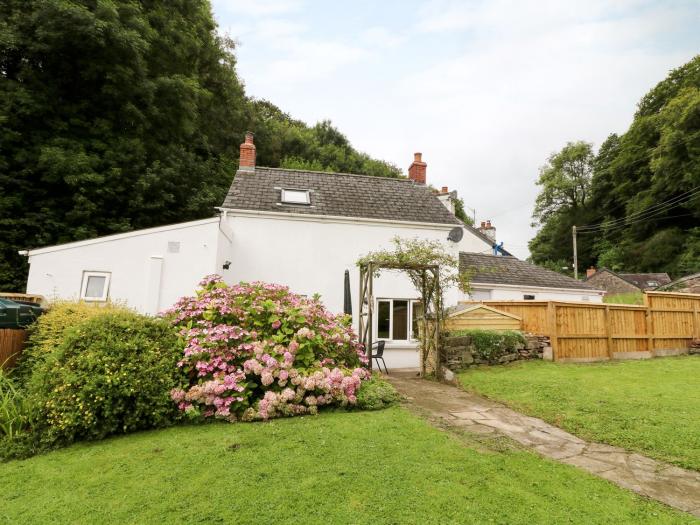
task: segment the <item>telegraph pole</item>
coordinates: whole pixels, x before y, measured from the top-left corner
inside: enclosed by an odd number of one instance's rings
[[[575,225],[572,228],[573,253],[574,278],[578,280],[578,271],[577,248],[577,229]]]

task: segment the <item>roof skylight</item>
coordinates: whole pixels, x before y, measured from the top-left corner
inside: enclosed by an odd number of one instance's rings
[[[297,204],[310,205],[310,190],[286,189],[281,189],[281,199],[282,203],[289,204]]]

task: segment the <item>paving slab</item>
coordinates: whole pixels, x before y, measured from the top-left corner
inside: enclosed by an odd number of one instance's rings
[[[497,434],[505,436],[535,451],[545,457],[571,465],[610,481],[622,487],[700,517],[700,472],[684,469],[606,444],[588,442],[542,420],[519,413],[501,404],[450,385],[422,379],[412,374],[402,374],[393,372],[388,378],[409,403],[421,409],[421,412],[442,420],[446,425],[458,427],[476,434]]]

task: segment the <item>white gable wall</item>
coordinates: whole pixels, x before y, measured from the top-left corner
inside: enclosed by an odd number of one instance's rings
[[[259,280],[287,285],[294,292],[310,296],[318,292],[324,304],[332,311],[338,313],[343,312],[344,292],[344,271],[349,269],[354,325],[357,329],[358,319],[359,271],[355,261],[368,252],[392,246],[391,240],[396,236],[444,241],[445,246],[457,258],[459,251],[484,251],[491,247],[467,230],[460,244],[446,241],[448,232],[455,225],[433,225],[311,216],[299,216],[237,210],[228,212],[228,222],[233,232],[233,240],[225,257],[232,262],[230,269],[221,273],[228,283]],[[400,272],[385,271],[374,282],[374,298],[417,299],[418,295],[407,277]],[[385,358],[389,367],[414,367],[419,365],[417,344],[401,344],[387,343]],[[456,304],[461,295],[456,287],[445,292],[447,304]]]
[[[446,240],[452,225],[412,223],[238,211],[228,210],[221,219],[215,218],[143,230],[29,251],[30,268],[27,291],[49,298],[74,299],[79,298],[84,271],[110,272],[109,299],[120,301],[142,312],[154,314],[170,306],[181,296],[192,295],[202,277],[214,273],[221,274],[227,283],[258,280],[288,285],[292,291],[309,296],[318,293],[324,303],[331,311],[339,313],[343,311],[345,270],[350,270],[351,292],[356,327],[358,309],[359,275],[356,260],[370,251],[391,247],[394,236],[438,240],[457,258],[460,251],[487,251],[490,245],[467,230],[458,244]],[[384,271],[374,282],[374,299],[417,299],[418,295],[407,277],[401,272]],[[388,342],[385,357],[389,368],[418,366],[418,344]],[[455,287],[445,291],[446,304],[455,304],[462,297]],[[168,252],[168,242],[179,243],[179,253]],[[231,263],[228,270],[222,269],[227,260]]]
[[[154,314],[172,305],[180,296],[192,294],[202,277],[216,272],[216,256],[219,243],[219,218],[203,220],[148,229],[29,251],[30,268],[27,287],[27,293],[44,295],[47,299],[79,299],[84,271],[111,272],[109,298],[114,301],[120,301],[142,312]],[[168,252],[168,242],[179,242],[179,253]]]

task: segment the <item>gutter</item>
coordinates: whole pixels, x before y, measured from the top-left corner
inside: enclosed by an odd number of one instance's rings
[[[456,223],[431,223],[412,221],[404,221],[341,216],[308,214],[251,210],[232,208],[217,207],[216,209],[222,212],[229,212],[231,216],[254,217],[277,219],[298,220],[312,222],[329,222],[352,223],[360,223],[382,225],[389,225],[429,229],[433,230],[438,229],[448,231],[456,227],[464,226],[460,220]]]

